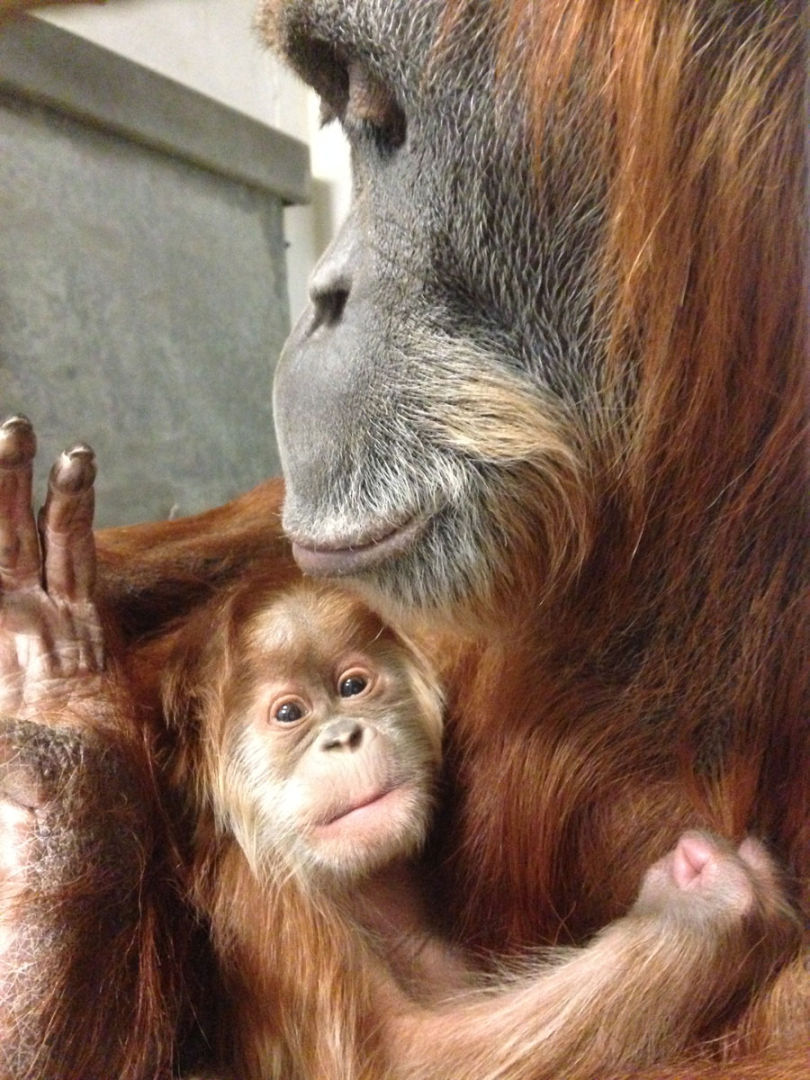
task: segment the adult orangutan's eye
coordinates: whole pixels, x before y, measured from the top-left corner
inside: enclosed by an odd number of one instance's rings
[[[360,61],[351,61],[348,66],[349,92],[343,123],[349,137],[363,137],[372,140],[379,152],[390,154],[404,144],[407,127],[405,114],[390,88],[373,74]]]

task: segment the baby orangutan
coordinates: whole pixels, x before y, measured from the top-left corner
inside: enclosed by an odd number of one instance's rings
[[[337,588],[303,582],[278,594],[277,586],[251,582],[234,590],[185,633],[166,680],[167,711],[180,731],[179,774],[197,790],[196,831],[204,837],[201,856],[207,863],[211,830],[220,838],[216,853],[222,857],[222,838],[232,838],[230,859],[264,890],[302,891],[321,908],[326,903],[380,938],[387,962],[414,992],[433,993],[464,979],[464,969],[451,950],[429,936],[413,857],[421,850],[431,818],[442,746],[442,693],[423,656],[362,604]]]
[[[220,1066],[244,1080],[398,1078],[473,1080],[603,1076],[663,1059],[733,1009],[737,992],[765,976],[795,932],[770,859],[758,843],[747,839],[738,850],[700,833],[684,834],[672,852],[647,871],[634,908],[583,949],[555,950],[487,981],[432,931],[416,859],[431,820],[441,747],[442,693],[421,652],[352,596],[327,585],[303,582],[279,592],[278,583],[249,580],[216,599],[182,633],[166,677],[166,707],[178,739],[173,779],[191,799],[194,846],[189,878],[193,900],[209,921],[226,991],[218,1035]]]

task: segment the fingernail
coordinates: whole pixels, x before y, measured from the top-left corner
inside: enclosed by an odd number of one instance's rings
[[[94,481],[96,475],[95,456],[91,448],[85,444],[78,444],[68,450],[63,451],[51,469],[50,482],[62,492],[77,493],[90,488]]]
[[[4,420],[0,426],[0,457],[5,467],[14,467],[29,462],[34,456],[36,452],[36,437],[31,422],[27,417],[20,415],[14,415]]]
[[[11,429],[16,427],[20,427],[32,429],[33,426],[29,418],[22,414],[16,414],[5,419],[0,426],[4,429]]]
[[[62,455],[71,460],[95,461],[95,453],[93,449],[89,444],[83,443],[77,443],[72,447],[64,451]]]

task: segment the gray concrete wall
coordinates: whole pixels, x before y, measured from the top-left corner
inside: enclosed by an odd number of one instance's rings
[[[98,523],[120,524],[190,513],[221,502],[278,471],[270,408],[271,371],[289,325],[279,189],[289,200],[297,169],[282,168],[283,183],[261,183],[261,126],[210,102],[183,96],[192,93],[142,70],[91,45],[65,42],[65,32],[28,20],[22,32],[24,76],[16,77],[21,37],[0,40],[0,413],[23,411],[33,419],[40,437],[41,478],[50,459],[69,442],[82,438],[94,446],[99,457]],[[66,46],[99,51],[80,55],[72,67],[100,104],[64,102],[74,92],[50,85],[57,45],[62,74],[72,68]],[[110,102],[105,82],[130,103],[137,96],[143,121],[109,122]],[[305,160],[289,139],[265,149],[293,157],[305,186]],[[32,82],[31,55],[43,70]],[[177,109],[196,122],[177,125]]]

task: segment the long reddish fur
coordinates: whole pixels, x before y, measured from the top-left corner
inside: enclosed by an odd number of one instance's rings
[[[609,120],[614,142],[604,146],[610,216],[601,263],[602,300],[611,325],[601,424],[592,432],[599,534],[574,584],[551,594],[516,628],[459,650],[448,646],[448,808],[438,831],[447,920],[463,942],[507,952],[544,941],[578,941],[627,909],[643,868],[668,849],[684,826],[699,825],[739,841],[747,833],[763,837],[793,878],[799,909],[810,916],[810,774],[808,770],[806,613],[797,597],[806,573],[806,339],[803,244],[802,43],[796,4],[774,5],[769,31],[740,53],[746,62],[713,66],[711,49],[684,73],[683,42],[699,5],[661,0],[547,0],[502,0],[505,56],[529,35],[526,93],[539,123],[554,95],[563,93],[575,50],[585,50],[594,114]],[[141,656],[158,656],[164,627],[195,606],[211,587],[257,567],[277,566],[281,585],[295,574],[278,526],[281,486],[272,482],[228,506],[190,520],[101,534],[104,592],[134,640],[152,639]],[[745,1080],[810,1075],[805,1049],[810,1013],[806,960],[798,957],[693,1061],[673,1069],[671,1076],[720,1077],[728,1060]],[[744,37],[745,6],[715,5],[731,32]],[[142,693],[153,690],[150,662],[141,663]],[[669,31],[658,33],[666,7]]]

